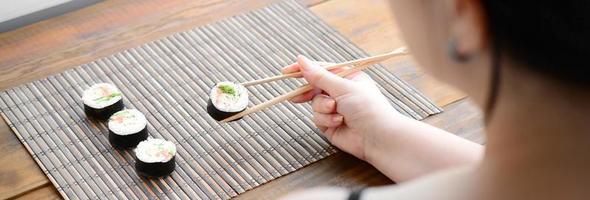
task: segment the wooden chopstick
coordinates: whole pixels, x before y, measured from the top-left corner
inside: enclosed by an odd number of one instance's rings
[[[229,122],[247,115],[261,110],[290,99],[296,96],[300,95],[313,89],[313,86],[309,84],[306,84],[288,93],[281,95],[263,103],[254,106],[241,112],[222,120],[222,122]],[[380,62],[380,60],[375,60],[367,62],[361,63],[357,65],[350,69],[337,73],[337,76],[344,77],[356,72],[361,71],[376,63]]]
[[[291,73],[273,76],[264,78],[241,83],[242,85],[246,87],[274,81],[285,79],[287,78],[298,77],[302,76],[302,72],[293,72],[295,73]],[[335,63],[331,63],[325,62],[316,61],[316,63],[326,69],[333,69],[328,67],[335,65]]]
[[[379,55],[348,61],[340,63],[336,63],[316,62],[326,69],[329,70],[334,69],[345,66],[356,65],[368,62],[372,62],[375,61],[379,62],[396,56],[403,55],[407,54],[407,47],[400,47],[390,52]],[[280,75],[274,76],[256,80],[240,83],[245,87],[279,80],[294,77],[300,77],[302,74],[302,72],[296,72]]]

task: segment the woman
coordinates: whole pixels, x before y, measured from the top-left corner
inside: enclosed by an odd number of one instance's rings
[[[391,6],[411,52],[417,61],[428,73],[466,92],[484,112],[487,142],[486,147],[464,140],[444,131],[400,115],[394,110],[368,77],[360,75],[347,79],[338,77],[301,56],[296,64],[284,69],[285,73],[300,70],[316,90],[295,98],[294,102],[312,102],[314,122],[333,145],[372,164],[399,185],[369,188],[358,193],[339,188],[322,188],[292,193],[284,199],[586,199],[590,198],[590,114],[589,69],[585,64],[590,55],[589,2],[568,0],[561,1],[467,0],[391,0]]]

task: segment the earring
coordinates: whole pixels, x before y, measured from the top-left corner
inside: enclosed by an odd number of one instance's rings
[[[448,43],[448,54],[450,58],[457,62],[465,62],[467,61],[472,57],[470,56],[459,52],[457,46],[457,40],[455,39],[451,39]]]

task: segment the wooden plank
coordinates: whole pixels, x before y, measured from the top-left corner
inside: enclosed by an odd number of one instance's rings
[[[0,125],[0,163],[3,163],[0,169],[0,199],[3,199],[17,195],[38,187],[49,183],[49,181],[38,166],[31,156],[23,146],[16,136],[10,129],[2,119]]]
[[[485,144],[484,126],[482,114],[480,110],[469,98],[466,98],[444,107],[446,111],[440,114],[429,117],[422,121],[430,124],[455,134],[459,136],[480,144]]]
[[[172,1],[160,0],[130,0],[128,1],[105,1],[64,15],[0,34],[0,61],[0,90],[8,88],[53,74],[83,63],[166,36],[166,35],[209,23],[233,15],[262,7],[277,0],[242,1],[238,0],[203,0],[199,1],[185,0]],[[323,0],[303,0],[302,3],[313,4],[320,4]]]
[[[400,32],[393,17],[387,0],[367,0],[360,3],[354,0],[333,0],[318,5],[311,8],[314,13],[319,16],[330,25],[334,27],[354,43],[366,51],[371,54],[379,54],[396,48],[404,45]],[[464,94],[424,74],[416,65],[410,57],[405,57],[405,59],[397,59],[389,61],[383,63],[387,68],[422,92],[439,106],[443,106],[458,100],[464,98]]]
[[[290,192],[307,188],[323,186],[335,186],[351,188],[357,188],[366,186],[391,184],[393,182],[383,175],[368,163],[361,161],[350,155],[345,153],[340,152],[331,156],[285,176],[279,178],[240,195],[235,199],[276,199]]]
[[[49,184],[46,184],[41,187],[34,190],[32,190],[24,194],[23,194],[13,198],[16,200],[28,200],[32,199],[37,200],[51,200],[62,199],[61,197],[53,185]]]
[[[394,183],[370,165],[347,154],[341,152],[322,160],[299,170],[258,187],[237,197],[237,199],[275,199],[290,192],[311,187],[326,186],[335,186],[351,188],[356,188],[389,184]],[[483,143],[483,130],[481,121],[482,119],[480,112],[469,100],[464,99],[443,107],[445,112],[430,117],[425,120],[428,123],[476,142]]]

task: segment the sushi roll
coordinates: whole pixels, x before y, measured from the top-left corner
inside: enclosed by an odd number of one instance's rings
[[[156,178],[166,176],[173,172],[175,168],[175,161],[176,147],[174,143],[161,139],[148,138],[148,139],[143,141],[139,143],[134,151],[136,156],[136,160],[135,167],[138,174],[145,177],[152,178]]]
[[[103,120],[107,119],[113,114],[118,111],[122,110],[124,106],[122,98],[122,94],[118,88],[111,84],[105,83],[99,83],[93,85],[88,89],[83,92],[82,98],[84,105],[84,110],[87,116],[98,119]]]
[[[147,125],[147,121],[145,116],[139,111],[135,109],[126,109],[117,112],[112,115],[108,121],[109,137],[109,142],[116,148],[129,148],[137,146],[138,143],[148,138]]]
[[[227,82],[219,82],[211,89],[209,99],[207,106],[207,111],[210,116],[215,120],[219,121],[245,110],[248,104],[248,93],[245,87],[239,83]]]

